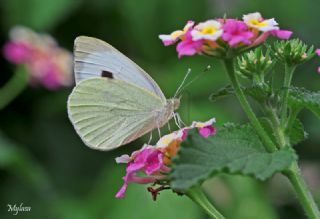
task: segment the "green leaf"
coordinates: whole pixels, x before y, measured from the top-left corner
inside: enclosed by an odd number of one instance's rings
[[[259,86],[258,85],[247,88],[243,88],[245,93],[246,94],[253,98],[255,100],[259,102],[267,100],[271,94],[271,92],[268,86],[267,85],[263,85]]]
[[[316,92],[305,89],[306,88],[291,87],[289,91],[289,101],[288,101],[290,106],[297,109],[301,109],[306,108],[313,112],[316,116],[320,118],[320,91]]]
[[[228,96],[234,94],[234,90],[231,85],[225,85],[227,86],[223,87],[220,89],[214,92],[209,96],[209,100],[213,102],[214,102],[220,99]]]
[[[304,127],[301,121],[297,119],[296,119],[290,131],[289,129],[289,136],[291,145],[295,145],[308,138],[308,134],[309,133],[305,132]]]
[[[232,126],[221,128],[216,135],[206,139],[200,136],[196,130],[191,130],[187,138],[182,144],[177,156],[173,161],[173,170],[171,174],[172,181],[171,186],[178,191],[185,191],[189,188],[209,178],[213,175],[221,172],[236,173],[253,176],[258,179],[264,180],[271,176],[276,172],[286,169],[296,158],[294,151],[290,148],[282,149],[273,153],[268,153],[263,146],[255,132],[249,125],[237,126]]]
[[[247,87],[242,87],[242,88],[246,95],[247,95],[258,101],[258,102],[267,100],[271,94],[271,92],[269,88],[265,85],[260,85],[262,86],[255,85],[257,86]],[[228,85],[214,92],[209,96],[209,100],[213,102],[214,102],[222,98],[232,95],[234,95],[234,90],[231,85]]]
[[[290,140],[290,143],[292,146],[297,144],[306,139],[307,139],[309,133],[305,132],[303,124],[299,121],[301,120],[296,119],[292,126],[291,130],[288,131],[288,135]],[[272,133],[273,134],[269,135],[274,143],[277,144],[277,142],[279,143],[274,133],[274,129],[270,121],[266,118],[260,118],[259,120],[262,125],[264,128],[268,133]]]

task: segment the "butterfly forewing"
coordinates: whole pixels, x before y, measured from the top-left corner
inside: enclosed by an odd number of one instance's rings
[[[69,117],[78,133],[87,146],[95,149],[104,150],[110,150],[127,143],[141,136],[157,127],[157,123],[156,112],[160,112],[165,110],[165,106],[160,97],[145,89],[120,80],[105,78],[91,78],[80,82],[74,89],[69,97],[68,104],[68,111]]]
[[[124,81],[146,89],[158,96],[162,102],[166,101],[165,97],[159,87],[149,75],[142,69],[132,61],[116,49],[107,43],[101,40],[91,37],[81,36],[76,38],[74,51],[75,59],[74,67],[76,83],[78,84],[80,81],[95,77],[105,77],[112,78]]]

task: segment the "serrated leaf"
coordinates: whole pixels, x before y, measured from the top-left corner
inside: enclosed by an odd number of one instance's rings
[[[320,118],[320,91],[316,92],[310,91],[304,88],[292,87],[291,87],[289,91],[289,105],[294,108],[306,108],[313,112],[316,116]]]
[[[252,128],[248,125],[224,128],[218,131],[217,135],[209,137],[208,140],[202,137],[194,130],[190,131],[187,139],[182,144],[177,156],[173,161],[173,170],[171,174],[171,187],[179,191],[184,191],[193,186],[204,181],[213,175],[221,172],[236,173],[253,176],[258,179],[264,180],[273,175],[275,172],[284,170],[296,159],[296,155],[291,148],[284,149],[271,153],[267,152]]]

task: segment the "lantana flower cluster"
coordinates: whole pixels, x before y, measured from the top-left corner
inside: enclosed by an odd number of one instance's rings
[[[28,72],[31,85],[41,85],[51,90],[56,89],[62,86],[67,86],[72,84],[72,56],[70,52],[58,46],[55,40],[50,36],[46,34],[38,34],[25,27],[14,27],[10,32],[10,41],[6,43],[3,49],[4,57],[10,62],[17,65],[23,65]]]
[[[124,198],[127,187],[129,183],[146,184],[157,184],[158,182],[162,182],[160,187],[156,190],[149,186],[148,191],[152,193],[155,200],[158,192],[169,187],[165,186],[168,180],[168,175],[171,170],[170,166],[173,157],[175,157],[179,148],[181,143],[187,138],[189,130],[196,128],[201,136],[205,138],[216,134],[216,130],[213,126],[215,119],[213,118],[206,122],[193,122],[191,126],[186,127],[161,137],[155,146],[145,145],[139,150],[132,153],[131,156],[127,155],[123,155],[115,159],[117,163],[123,163],[127,164],[125,176],[123,178],[124,183],[123,185],[116,195],[116,198]]]
[[[286,30],[281,30],[274,18],[270,19],[264,19],[259,12],[243,15],[242,20],[234,19],[226,19],[222,18],[209,20],[200,23],[196,25],[194,21],[188,21],[184,28],[181,30],[177,30],[167,35],[159,35],[160,40],[161,39],[165,46],[168,46],[178,42],[176,49],[179,57],[186,56],[191,56],[197,54],[203,54],[215,56],[220,58],[224,58],[229,55],[228,53],[230,48],[240,52],[250,48],[258,46],[266,40],[270,35],[279,39],[289,39],[293,32]]]

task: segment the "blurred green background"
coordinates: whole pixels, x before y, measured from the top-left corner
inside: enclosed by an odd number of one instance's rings
[[[162,192],[157,201],[153,202],[145,186],[129,185],[125,200],[115,200],[114,195],[121,186],[125,167],[115,163],[114,158],[124,153],[130,153],[141,146],[146,139],[145,137],[125,147],[109,152],[95,151],[85,147],[73,129],[67,117],[66,101],[71,88],[53,92],[40,88],[29,87],[5,109],[0,112],[0,218],[31,218],[120,219],[124,218],[137,219],[201,219],[208,218],[200,209],[187,198],[178,196],[168,191]],[[174,47],[165,48],[157,37],[162,33],[167,33],[184,26],[187,20],[192,19],[198,22],[211,18],[222,17],[225,13],[231,17],[241,18],[242,14],[259,11],[267,18],[274,16],[282,28],[294,30],[294,36],[302,38],[306,43],[320,46],[320,36],[319,19],[320,3],[315,0],[268,0],[201,0],[195,1],[175,0],[46,0],[0,0],[0,47],[8,40],[8,30],[15,25],[24,25],[40,32],[47,32],[54,36],[61,45],[71,51],[75,37],[81,35],[93,36],[104,40],[113,45],[144,68],[158,83],[168,98],[172,96],[188,68],[192,68],[192,75],[195,76],[203,71],[209,63],[213,69],[204,74],[184,92],[180,113],[184,121],[189,123],[193,120],[205,120],[213,117],[217,118],[218,126],[226,122],[243,122],[247,120],[233,97],[213,103],[209,102],[208,95],[228,82],[219,63],[204,57],[188,57],[178,60]],[[277,176],[266,182],[258,182],[244,177],[223,175],[206,182],[204,186],[210,198],[229,219],[273,219],[280,218],[301,219],[305,217],[293,194],[289,185],[283,177]],[[311,114],[304,112],[300,116],[310,134],[308,139],[296,147],[299,154],[306,178],[319,202],[320,200],[320,148],[319,121]],[[299,68],[294,81],[297,86],[304,86],[314,90],[319,90],[320,75],[315,72],[320,62],[319,58]],[[14,67],[0,56],[0,85],[4,84],[13,74]],[[7,204],[21,204],[32,207],[31,212],[21,212],[16,216],[9,212]]]

